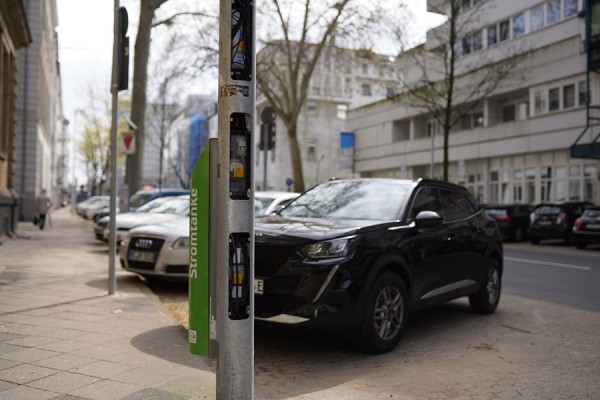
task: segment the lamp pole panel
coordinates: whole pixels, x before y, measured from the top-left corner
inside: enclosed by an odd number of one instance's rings
[[[220,0],[220,32],[218,118],[218,138],[217,145],[218,161],[217,196],[218,200],[217,213],[216,263],[217,319],[217,399],[254,399],[254,297],[253,293],[254,271],[254,179],[252,154],[255,119],[255,4],[250,0]]]

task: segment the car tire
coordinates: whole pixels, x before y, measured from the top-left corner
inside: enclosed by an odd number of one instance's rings
[[[483,280],[481,284],[479,292],[473,295],[469,296],[469,302],[472,310],[482,314],[489,314],[495,311],[499,303],[501,292],[501,274],[500,269],[496,260],[491,260],[488,267]]]
[[[512,241],[516,242],[520,242],[524,240],[524,233],[523,229],[519,226],[517,226],[514,231],[513,234]]]
[[[386,270],[376,279],[368,296],[363,314],[362,322],[358,331],[358,339],[362,348],[368,353],[384,353],[393,350],[401,339],[408,320],[408,297],[405,284],[397,274]]]
[[[531,244],[538,244],[540,243],[540,239],[535,237],[530,237],[530,239],[529,239]]]
[[[579,249],[585,249],[587,246],[587,244],[580,241],[576,241],[575,244],[576,248]]]

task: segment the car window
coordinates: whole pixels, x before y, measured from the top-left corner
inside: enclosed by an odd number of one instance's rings
[[[270,204],[271,204],[274,199],[271,198],[261,197],[256,196],[254,200],[255,214],[256,215],[262,215]]]
[[[475,212],[475,208],[466,196],[457,191],[441,189],[440,191],[445,207],[445,221],[451,221],[458,220],[467,218]]]
[[[413,202],[410,214],[410,219],[415,219],[419,212],[424,211],[433,211],[438,213],[442,217],[444,217],[443,207],[440,198],[440,194],[438,189],[434,188],[421,188],[417,193]]]
[[[600,210],[596,209],[588,209],[582,214],[586,217],[592,218],[596,218],[600,217]]]
[[[280,215],[288,217],[299,217],[349,219],[380,220],[395,220],[401,205],[405,203],[407,197],[410,192],[410,184],[405,184],[388,181],[370,181],[349,180],[345,181],[332,181],[325,184],[319,185],[303,194],[281,211]]]

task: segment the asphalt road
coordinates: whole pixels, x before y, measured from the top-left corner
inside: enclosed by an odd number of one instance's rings
[[[396,349],[386,354],[374,355],[361,353],[351,340],[325,332],[301,330],[257,324],[255,328],[255,387],[257,399],[340,399],[366,400],[389,398],[405,400],[480,399],[579,399],[596,400],[600,392],[600,312],[597,295],[600,284],[600,248],[583,250],[549,242],[538,246],[527,243],[506,244],[504,286],[499,308],[494,314],[482,316],[471,312],[466,299],[461,299],[411,315],[405,335]],[[161,282],[147,282],[149,286],[183,324],[187,323],[187,285]]]
[[[503,291],[525,297],[570,306],[581,309],[600,312],[600,256],[600,246],[589,246],[585,251],[566,245],[561,241],[546,241],[538,245],[532,245],[526,242],[505,244],[504,249],[505,270],[503,278]]]

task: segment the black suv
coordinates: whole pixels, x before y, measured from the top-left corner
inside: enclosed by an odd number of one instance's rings
[[[464,296],[469,296],[470,306],[479,313],[493,313],[500,299],[503,258],[502,240],[495,221],[481,209],[464,187],[430,180],[349,179],[328,181],[309,190],[274,215],[257,217],[255,225],[255,297],[255,319],[262,321],[353,332],[366,351],[378,353],[392,350],[401,338],[410,312]]]
[[[548,239],[563,239],[565,243],[572,244],[572,228],[575,220],[581,216],[585,209],[592,206],[592,203],[581,201],[568,201],[557,203],[544,203],[536,206],[530,218],[529,239],[532,244],[538,244],[541,240]]]
[[[484,208],[487,214],[496,220],[499,229],[503,237],[504,238],[511,241],[518,242],[522,241],[527,237],[530,223],[530,216],[533,210],[533,206],[522,204],[505,204],[503,205],[485,205]]]

